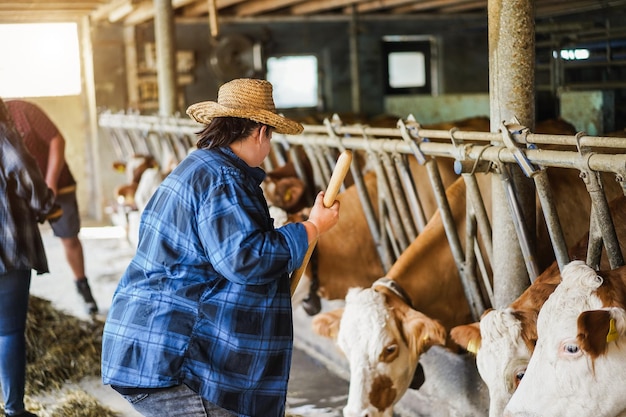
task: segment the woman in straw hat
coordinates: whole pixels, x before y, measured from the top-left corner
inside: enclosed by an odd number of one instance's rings
[[[103,382],[118,391],[144,416],[227,416],[282,417],[284,413],[293,342],[289,273],[302,264],[308,244],[335,225],[338,219],[339,203],[327,208],[322,204],[323,192],[318,195],[308,221],[274,228],[260,185],[266,174],[259,166],[269,154],[271,133],[300,134],[302,125],[276,114],[270,82],[253,79],[237,79],[220,86],[217,102],[201,102],[188,107],[187,114],[206,126],[199,134],[197,148],[161,184],[143,212],[137,252],[119,283],[105,325],[103,340],[102,369]]]
[[[54,192],[48,188],[35,160],[27,150],[13,123],[5,103],[0,98],[0,223],[2,227],[0,238],[0,379],[5,416],[36,417],[36,415],[25,410],[24,402],[26,365],[26,352],[25,331],[32,269],[41,274],[49,272],[47,260],[37,222],[44,222],[48,216],[57,218],[59,214],[54,203]],[[47,214],[56,212],[57,216]]]

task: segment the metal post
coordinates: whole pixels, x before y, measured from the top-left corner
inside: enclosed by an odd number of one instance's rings
[[[359,69],[358,33],[358,16],[355,3],[353,4],[351,10],[350,28],[349,32],[350,52],[350,62],[352,86],[352,111],[356,114],[360,114],[361,110],[360,78]]]
[[[154,0],[155,20],[155,34],[157,66],[157,77],[159,104],[159,114],[162,116],[170,116],[175,114],[177,105],[176,67],[174,13],[171,0]]]
[[[88,210],[96,220],[103,220],[103,211],[104,197],[101,182],[100,170],[101,166],[101,160],[99,150],[100,140],[98,134],[98,121],[96,101],[96,93],[93,60],[93,47],[90,36],[91,30],[89,19],[83,18],[80,22],[79,29],[82,61],[86,91],[87,101],[89,142],[88,146],[89,154],[89,165],[93,169],[90,173],[90,177],[92,181],[89,185],[90,189],[90,198],[92,203]]]
[[[490,108],[491,132],[497,132],[502,121],[509,121],[516,117],[524,126],[534,126],[534,44],[534,9],[532,0],[488,0],[489,40]],[[528,275],[507,201],[501,178],[495,173],[492,183],[493,213],[493,248],[494,292],[495,308],[504,307],[520,295],[529,284]],[[525,178],[518,166],[513,166],[511,179],[515,184],[516,196],[524,214],[527,230],[535,230],[534,211],[534,202],[535,198],[531,180]]]

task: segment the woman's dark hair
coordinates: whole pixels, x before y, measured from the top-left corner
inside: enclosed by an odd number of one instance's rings
[[[11,119],[8,109],[1,97],[0,100],[0,123],[6,123],[10,121]]]
[[[254,130],[264,125],[249,119],[230,117],[215,117],[202,131],[198,132],[198,140],[196,146],[200,149],[209,149],[223,147],[227,146],[250,135]]]

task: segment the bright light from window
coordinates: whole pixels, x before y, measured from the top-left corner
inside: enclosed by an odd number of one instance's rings
[[[49,23],[45,24],[0,24],[0,57],[0,97],[31,97],[77,95],[81,90],[80,61],[77,24],[73,23]]]
[[[571,50],[560,50],[560,57],[565,60],[582,60],[589,59],[590,53],[588,49],[575,49]],[[553,54],[554,58],[557,58],[557,51],[554,51]]]
[[[273,97],[277,108],[289,108],[316,107],[318,104],[318,83],[317,60],[316,56],[286,56],[282,57],[270,57],[267,61],[267,80],[271,82],[273,86]]]
[[[423,53],[419,52],[390,52],[388,58],[389,84],[392,88],[422,87],[426,84],[425,61],[425,57]]]

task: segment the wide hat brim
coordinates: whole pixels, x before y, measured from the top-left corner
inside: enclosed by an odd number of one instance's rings
[[[213,118],[220,117],[235,117],[248,119],[271,126],[275,129],[276,133],[283,134],[290,134],[294,135],[299,134],[303,131],[303,126],[299,123],[267,110],[250,108],[232,108],[225,106],[213,101],[207,101],[194,104],[188,107],[186,113],[192,118],[200,123],[206,124],[210,123]]]

